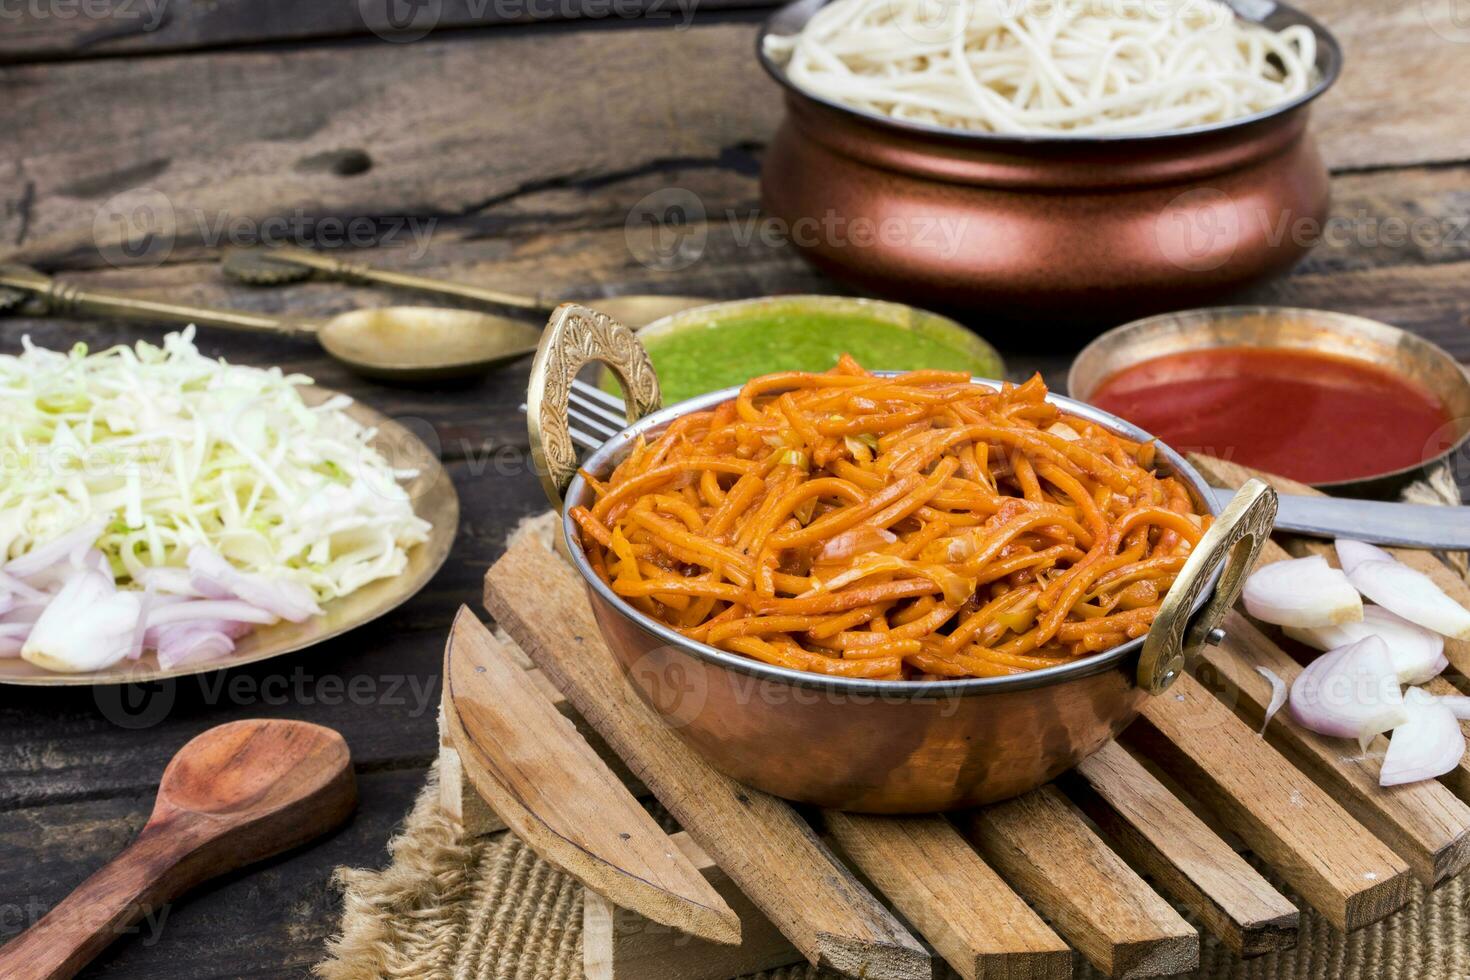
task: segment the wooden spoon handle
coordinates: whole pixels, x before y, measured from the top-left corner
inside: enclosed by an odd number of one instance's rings
[[[81,884],[55,908],[0,951],[0,976],[12,980],[61,980],[72,977],[108,945],[144,918],[156,918],[167,903],[192,886],[187,867],[187,834],[161,832],[151,823],[120,855]]]

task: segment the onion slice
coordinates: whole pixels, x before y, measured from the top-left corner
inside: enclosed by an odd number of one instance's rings
[[[106,522],[101,519],[94,519],[56,538],[5,564],[1,570],[8,576],[21,579],[25,579],[46,571],[55,565],[69,559],[75,565],[81,565],[83,556],[91,549],[106,527]]]
[[[1391,561],[1395,560],[1389,553],[1378,546],[1354,539],[1340,538],[1335,541],[1335,549],[1341,569],[1347,574],[1351,575],[1352,570],[1364,561]]]
[[[1456,718],[1462,720],[1470,720],[1470,697],[1456,694],[1436,696],[1436,701],[1453,712]]]
[[[118,591],[110,576],[90,568],[74,571],[34,624],[20,654],[28,662],[49,670],[75,673],[102,669],[124,659],[133,648],[141,612],[139,593]]]
[[[1417,689],[1412,689],[1405,705],[1407,712],[1407,720],[1394,728],[1378,781],[1381,786],[1399,785],[1434,778],[1450,771],[1458,765],[1465,753],[1466,741],[1455,713],[1439,700]]]
[[[237,598],[292,622],[302,622],[311,617],[322,613],[310,589],[295,582],[242,572],[207,547],[196,546],[190,549],[187,561],[194,589],[213,599]]]
[[[1288,688],[1284,681],[1274,672],[1264,666],[1256,666],[1256,671],[1271,684],[1272,695],[1263,717],[1260,734],[1264,734],[1273,718],[1285,703],[1288,696]]]
[[[1304,628],[1318,628],[1358,621],[1363,617],[1361,597],[1343,572],[1332,567],[1320,555],[1277,562],[1255,571],[1246,582],[1242,595],[1248,612],[1257,619],[1271,624]]]
[[[1353,586],[1364,596],[1406,620],[1443,635],[1462,640],[1470,640],[1470,612],[1450,597],[1426,575],[1397,561],[1368,560],[1357,564],[1349,577]]]
[[[1313,629],[1284,627],[1284,632],[1293,639],[1320,650],[1332,650],[1347,646],[1371,635],[1380,636],[1388,647],[1399,681],[1404,684],[1421,684],[1437,676],[1449,665],[1444,653],[1444,639],[1440,635],[1409,622],[1384,608],[1372,605],[1363,607],[1363,621]]]
[[[1291,686],[1289,700],[1291,716],[1300,726],[1323,735],[1357,739],[1364,744],[1374,736],[1400,725],[1407,720],[1402,695],[1386,644],[1378,636],[1369,636],[1344,648],[1321,655],[1306,667]]]

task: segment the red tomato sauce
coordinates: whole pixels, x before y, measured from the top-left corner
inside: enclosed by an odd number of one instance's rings
[[[1104,382],[1089,400],[1100,408],[1128,419],[1180,452],[1199,451],[1311,484],[1357,479],[1416,465],[1449,448],[1449,413],[1436,397],[1402,378],[1365,362],[1308,351],[1243,348],[1208,349],[1163,356],[1125,369]]]

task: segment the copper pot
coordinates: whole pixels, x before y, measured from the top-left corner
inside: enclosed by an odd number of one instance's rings
[[[1263,113],[1231,122],[1157,134],[1090,136],[1013,136],[966,132],[892,119],[811,96],[796,87],[764,53],[764,37],[798,32],[826,0],[800,0],[775,13],[761,32],[758,50],[768,72],[785,88],[787,114],[763,160],[763,206],[815,266],[864,289],[937,306],[968,308],[1019,318],[1043,315],[1078,323],[1110,321],[1208,301],[1239,287],[1287,271],[1310,249],[1311,241],[1292,228],[1295,222],[1325,220],[1329,201],[1328,174],[1307,129],[1309,104],[1336,80],[1342,58],[1334,38],[1310,17],[1279,3],[1262,22],[1273,29],[1304,23],[1317,34],[1319,82],[1300,98]]]
[[[660,409],[658,383],[645,353],[632,332],[593,310],[567,304],[554,313],[533,365],[527,407],[533,452],[551,500],[562,511],[566,548],[584,583],[602,633],[638,695],[712,765],[746,784],[785,798],[841,809],[887,813],[933,812],[1005,799],[1043,784],[1097,750],[1134,720],[1148,694],[1163,692],[1185,667],[1187,656],[1203,642],[1218,642],[1216,628],[1236,596],[1275,519],[1276,495],[1257,480],[1220,514],[1177,580],[1148,636],[1071,663],[1008,677],[927,682],[896,682],[832,677],[778,668],[692,640],[630,606],[600,579],[585,557],[570,507],[591,502],[592,491],[582,472],[605,476],[638,437],[655,435],[677,417],[733,398],[736,387]],[[593,359],[605,363],[623,383],[630,424],[578,465],[567,415],[571,379]],[[1211,509],[1205,481],[1178,453],[1160,445],[1161,466],[1179,476],[1202,507]],[[1093,407],[1052,395],[1057,405],[1133,439],[1148,438],[1133,426]]]

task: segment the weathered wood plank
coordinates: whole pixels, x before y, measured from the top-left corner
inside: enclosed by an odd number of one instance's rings
[[[444,31],[572,20],[617,23],[635,19],[666,27],[686,26],[698,12],[775,5],[776,0],[641,0],[440,0],[394,9],[391,0],[367,0],[345,3],[302,3],[291,0],[91,0],[87,3],[16,6],[4,18],[6,32],[0,35],[0,64],[100,56],[145,55],[273,42],[295,42],[348,36],[410,44]]]
[[[945,816],[890,817],[823,811],[822,822],[842,851],[964,980],[1066,980],[1072,973],[1072,952],[991,867],[982,860]]]
[[[1299,911],[1122,746],[1112,742],[1081,763],[1062,785],[1099,827],[1108,841],[1130,864],[1157,881],[1163,890],[1190,910],[1237,955],[1252,956],[1295,946]]]
[[[182,243],[295,237],[298,225],[323,228],[314,218],[372,216],[466,217],[529,192],[553,191],[646,174],[688,174],[700,194],[700,172],[718,171],[774,129],[781,101],[751,56],[749,24],[717,24],[676,32],[645,26],[614,30],[460,35],[409,45],[355,44],[12,67],[3,71],[9,124],[0,142],[0,180],[6,185],[0,239],[45,255],[96,252],[97,246],[157,232],[152,260]],[[721,96],[717,107],[689,100],[689,78],[718,79],[700,90]],[[413,228],[403,226],[393,238],[410,249],[423,247]],[[544,78],[554,64],[556,84],[508,84],[506,80]]]
[[[780,113],[780,97],[750,54],[752,23],[703,24],[679,32],[643,25],[614,30],[455,33],[383,52],[382,43],[341,43],[298,49],[262,49],[134,60],[113,59],[4,68],[14,124],[0,139],[4,201],[0,239],[43,258],[97,259],[95,236],[108,242],[152,226],[176,250],[197,242],[260,238],[264,218],[379,218],[379,237],[401,216],[463,221],[495,235],[536,216],[504,206],[526,197],[559,211],[581,188],[658,177],[599,220],[621,223],[637,199],[659,187],[680,186],[700,195],[711,214],[719,213],[718,171],[755,172],[750,150],[769,139]],[[1380,85],[1378,77],[1404,77],[1403,64],[1429,67],[1437,94],[1455,92],[1453,79],[1470,70],[1462,49],[1377,0],[1347,77],[1367,90],[1334,92],[1316,112],[1327,159],[1342,168],[1464,160],[1470,136],[1441,102],[1407,85]],[[548,63],[557,65],[557,85],[506,89],[505,78],[536,78]],[[1383,22],[1400,31],[1392,43],[1368,43]],[[719,78],[690,100],[686,78]],[[387,236],[416,248],[411,228]],[[1375,70],[1374,59],[1392,48],[1396,57]],[[187,102],[173,97],[177,91],[207,94]],[[274,235],[298,236],[294,229],[274,226]]]
[[[1192,970],[1199,962],[1199,935],[1089,828],[1081,812],[1051,784],[1010,800],[979,809],[960,817],[961,827],[984,859],[1049,919],[1064,938],[1101,972],[1113,978],[1158,976]]]
[[[1262,740],[1191,675],[1183,675],[1164,695],[1147,700],[1140,720],[1125,733],[1125,743],[1147,756],[1210,808],[1337,928],[1349,930],[1374,922],[1406,904],[1415,885],[1403,860],[1355,821],[1331,797]]]
[[[0,38],[0,61],[131,53],[153,53],[263,42],[358,36],[377,47],[385,36],[416,43],[394,45],[399,49],[426,47],[459,37],[454,28],[563,19],[608,26],[626,24],[634,16],[656,26],[688,26],[696,6],[688,0],[450,0],[397,8],[397,18],[389,21],[390,0],[335,4],[294,4],[286,0],[230,0],[220,3],[150,0],[97,0],[86,6],[52,4],[14,9]],[[1392,0],[1315,0],[1305,6],[1337,35],[1345,50],[1347,71],[1315,111],[1317,132],[1333,167],[1374,167],[1460,160],[1470,157],[1470,132],[1458,124],[1459,94],[1470,81],[1470,60],[1464,57],[1470,29],[1458,21],[1454,3],[1395,4]],[[775,0],[700,0],[698,10],[774,5]],[[740,47],[747,68],[754,67],[748,43]],[[716,85],[701,89],[706,98],[718,94]],[[707,65],[709,78],[726,78]]]

